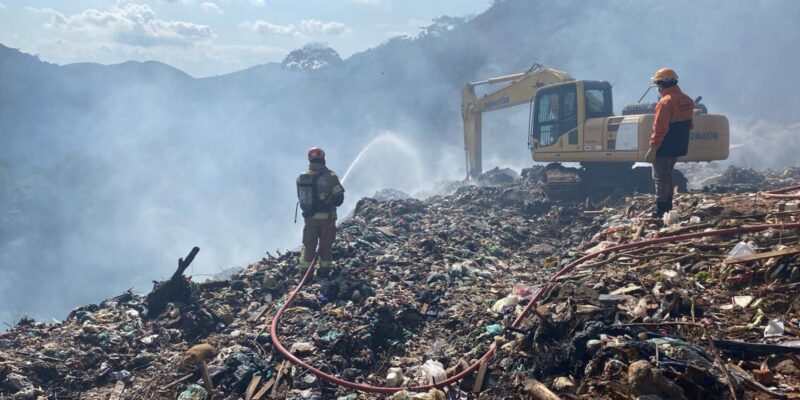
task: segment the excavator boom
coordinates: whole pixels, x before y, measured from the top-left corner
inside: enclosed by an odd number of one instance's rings
[[[529,71],[466,84],[462,90],[462,115],[464,126],[464,143],[465,147],[468,179],[476,179],[482,172],[482,113],[493,111],[531,102],[540,88],[555,84],[574,80],[568,73],[534,64]],[[475,86],[498,84],[498,83],[511,82],[506,86],[477,98],[475,92]]]

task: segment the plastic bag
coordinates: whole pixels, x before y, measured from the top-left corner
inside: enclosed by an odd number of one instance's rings
[[[429,378],[429,384],[435,384],[441,382],[447,379],[447,374],[444,369],[442,364],[436,361],[432,360],[427,360],[422,367],[426,373]]]
[[[520,297],[514,294],[509,294],[508,296],[495,302],[491,309],[492,312],[500,314],[504,313],[514,308],[520,301]]]
[[[663,222],[665,226],[670,226],[675,224],[679,222],[680,220],[678,212],[674,210],[670,210],[672,211],[665,212],[663,216]]]
[[[779,337],[784,335],[785,327],[784,322],[780,320],[771,320],[767,325],[764,332],[764,338],[775,337]]]
[[[732,257],[736,257],[747,256],[756,254],[756,253],[752,246],[744,242],[740,242],[730,251],[729,255]]]

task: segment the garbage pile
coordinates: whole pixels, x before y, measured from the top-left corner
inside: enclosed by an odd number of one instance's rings
[[[714,185],[727,187],[734,186],[742,186],[746,188],[754,188],[763,186],[766,179],[764,175],[752,168],[743,168],[734,166],[730,166],[723,173],[714,180]]]
[[[549,287],[517,329],[510,324],[557,270],[584,255],[621,244],[703,230],[766,223],[797,222],[800,210],[785,205],[791,200],[771,200],[752,193],[693,193],[676,196],[676,211],[657,221],[645,218],[652,206],[650,196],[609,199],[601,209],[584,202],[555,202],[546,200],[535,168],[518,177],[495,170],[491,175],[501,183],[460,187],[451,194],[421,200],[392,195],[386,200],[360,199],[351,217],[339,223],[334,253],[338,265],[329,275],[312,279],[289,306],[277,331],[281,341],[290,351],[318,369],[347,380],[378,386],[413,386],[439,382],[464,370],[494,346],[497,356],[457,384],[419,393],[399,391],[389,399],[507,399],[542,398],[628,399],[785,398],[800,396],[800,239],[797,230],[771,229],[756,233],[709,237],[642,247],[605,255],[583,263]],[[285,360],[272,344],[269,321],[302,277],[296,251],[266,257],[224,280],[190,283],[188,298],[170,302],[155,316],[146,297],[129,292],[101,303],[75,309],[63,323],[47,324],[24,320],[0,336],[0,398],[207,399],[367,399],[388,397],[358,392],[329,383]],[[763,181],[798,184],[790,174],[768,172]]]
[[[689,179],[689,187],[693,189],[721,193],[743,193],[774,189],[786,186],[800,179],[800,167],[789,167],[782,171],[770,170],[760,171],[753,168],[730,166],[724,169],[718,163],[712,162],[707,164],[693,163],[686,163],[678,164],[677,168]]]

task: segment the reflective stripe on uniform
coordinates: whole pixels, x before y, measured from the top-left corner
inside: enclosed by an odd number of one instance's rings
[[[315,219],[328,219],[329,217],[329,213],[325,212],[321,212],[323,213],[317,213],[315,214],[310,218]]]

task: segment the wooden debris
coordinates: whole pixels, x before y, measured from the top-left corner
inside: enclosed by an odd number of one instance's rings
[[[642,287],[634,284],[628,284],[630,285],[609,292],[610,295],[620,295],[629,294],[638,291],[642,290]]]
[[[116,384],[109,396],[109,400],[121,400],[126,386],[124,381],[120,380]]]
[[[483,385],[483,382],[485,377],[487,366],[486,362],[481,362],[476,379],[474,385],[472,389],[473,392],[476,393],[480,392]]]
[[[247,322],[251,323],[254,322],[258,321],[266,312],[269,308],[269,304],[265,304],[260,307],[248,317]]]
[[[377,230],[385,235],[389,237],[395,237],[397,236],[390,227],[377,227],[376,230]]]
[[[535,379],[529,378],[525,383],[523,391],[532,399],[537,400],[560,400],[561,398],[550,390],[543,384]]]
[[[245,400],[251,400],[252,397],[257,387],[261,380],[261,375],[253,375],[249,384],[245,392]]]
[[[271,378],[267,383],[265,383],[259,391],[255,393],[251,399],[252,400],[260,400],[273,385],[275,382],[275,378]]]
[[[696,230],[700,230],[708,228],[713,227],[713,223],[697,223],[699,224],[694,224],[668,229],[660,234],[663,236],[672,236],[681,234]]]
[[[287,367],[287,361],[283,361],[278,368],[278,370],[272,390],[270,394],[271,399],[272,398],[276,398],[278,393],[278,388],[280,385],[281,378],[283,377],[284,371]]]
[[[162,392],[174,386],[187,380],[192,377],[195,373],[189,373],[162,387],[161,388]]]
[[[178,262],[178,268],[169,280],[161,283],[157,283],[153,291],[149,293],[145,301],[149,311],[147,315],[150,318],[157,318],[166,307],[168,303],[179,301],[188,303],[191,302],[191,290],[187,278],[183,276],[184,271],[187,269],[199,251],[199,247],[194,247],[187,256],[186,259],[180,258]]]
[[[576,312],[579,314],[589,314],[602,311],[602,309],[596,306],[587,304],[586,305],[582,304],[578,304],[576,308]]]
[[[731,264],[744,263],[777,257],[780,257],[797,254],[800,254],[800,246],[794,246],[779,250],[773,251],[738,257],[729,257],[724,260],[725,264]]]

